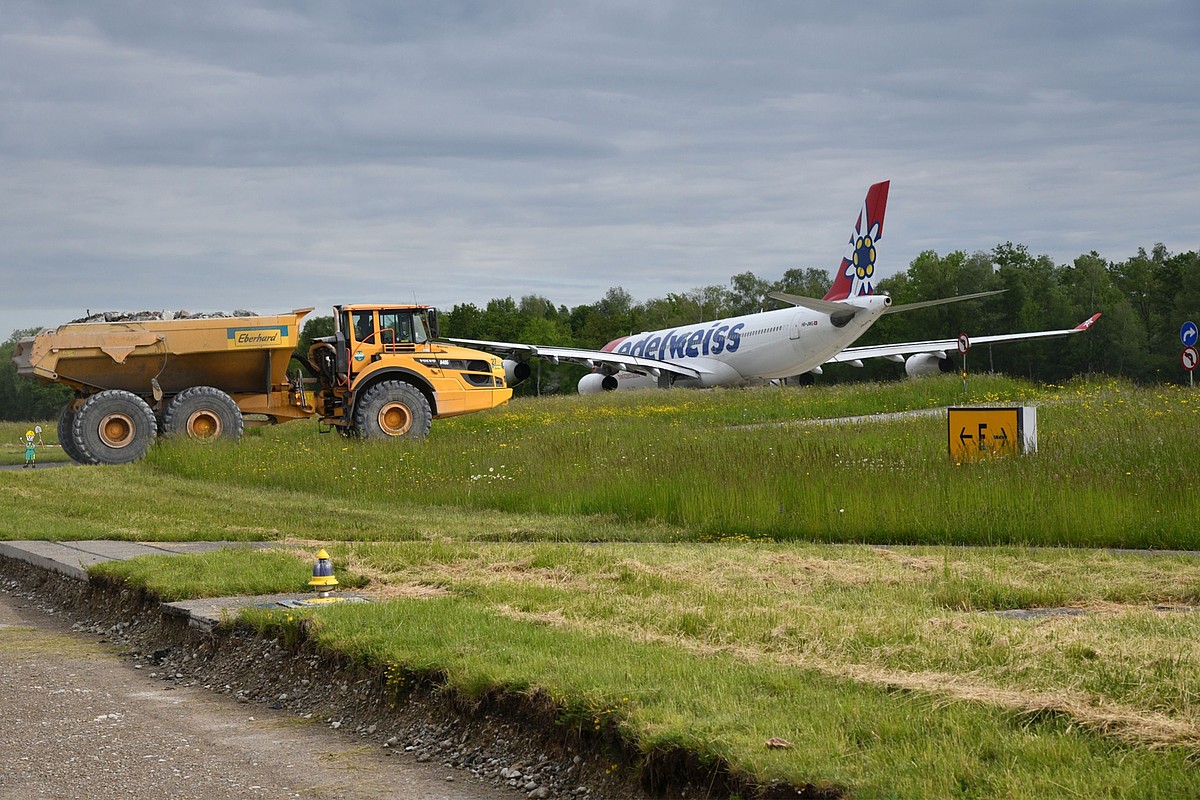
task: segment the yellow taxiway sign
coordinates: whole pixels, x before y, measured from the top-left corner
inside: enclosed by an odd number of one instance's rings
[[[973,460],[991,455],[1016,454],[1036,451],[1036,407],[966,407],[962,408],[948,408],[948,446],[950,456],[957,460]]]

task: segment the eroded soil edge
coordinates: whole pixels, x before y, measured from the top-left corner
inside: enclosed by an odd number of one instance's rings
[[[401,756],[441,764],[468,780],[496,788],[498,796],[549,798],[725,797],[770,798],[833,797],[837,794],[811,786],[759,785],[733,774],[725,763],[710,763],[686,751],[643,753],[611,726],[595,731],[589,726],[562,724],[558,710],[547,698],[536,695],[497,692],[481,698],[465,699],[441,684],[436,676],[408,676],[400,683],[386,675],[350,665],[333,654],[321,652],[309,641],[287,642],[264,636],[245,626],[223,627],[209,633],[190,629],[182,618],[163,613],[158,602],[126,587],[76,581],[14,560],[0,558],[0,589],[66,621],[75,632],[117,645],[123,657],[149,677],[180,686],[195,686],[233,697],[236,702],[280,709]]]

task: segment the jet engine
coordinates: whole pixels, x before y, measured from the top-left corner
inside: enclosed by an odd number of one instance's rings
[[[507,386],[512,387],[517,385],[529,378],[531,374],[531,369],[528,362],[506,359],[502,362],[505,372],[506,382]]]
[[[593,372],[581,378],[578,384],[578,392],[582,395],[616,390],[619,385],[615,376],[596,372]]]
[[[910,356],[905,362],[905,370],[908,376],[913,378],[933,376],[938,374],[956,372],[957,366],[954,361],[943,353],[923,353]]]

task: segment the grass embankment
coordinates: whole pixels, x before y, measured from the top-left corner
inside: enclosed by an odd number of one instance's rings
[[[686,749],[764,782],[782,779],[868,797],[1134,797],[1188,796],[1199,776],[1193,763],[1200,742],[1200,613],[1155,610],[1156,605],[1200,604],[1199,558],[1049,550],[872,547],[804,544],[633,544],[396,542],[336,544],[330,552],[348,574],[368,577],[378,603],[321,609],[310,631],[319,642],[387,678],[389,688],[402,696],[413,675],[436,674],[468,698],[504,691],[549,697],[564,724],[594,730],[613,724],[646,753]],[[103,567],[172,598],[195,588],[194,567],[172,558],[148,568],[133,562]],[[269,591],[294,590],[303,584],[305,559],[286,570],[276,555],[232,550],[219,566],[226,573],[282,578]],[[994,611],[1031,606],[1074,606],[1082,615],[1018,619]],[[257,623],[277,630],[300,624],[291,613],[259,616]],[[775,736],[796,745],[788,750],[765,746]]]
[[[999,378],[977,378],[967,399],[957,379],[846,389],[655,393],[515,402],[505,410],[439,422],[423,446],[376,446],[318,434],[314,425],[294,424],[255,433],[238,446],[209,448],[171,442],[132,467],[0,473],[4,536],[63,537],[318,539],[332,553],[340,572],[368,577],[377,604],[322,609],[312,629],[321,643],[392,679],[435,672],[468,697],[500,689],[551,697],[566,723],[587,728],[615,724],[646,751],[684,746],[764,782],[780,778],[864,796],[1194,796],[1200,747],[1200,613],[1153,608],[1200,604],[1199,560],[1186,556],[952,546],[957,543],[1197,548],[1194,449],[1188,445],[1200,404],[1189,391],[1091,383],[1039,388]],[[964,403],[1036,403],[1041,450],[1036,456],[957,466],[947,459],[945,418],[915,418],[863,425],[824,425],[800,420]],[[189,558],[106,567],[167,597],[232,590],[205,586],[203,566]],[[311,563],[308,549],[291,567],[250,551],[223,557],[220,569],[259,591],[295,590]],[[1077,608],[1082,615],[1016,619],[993,612],[1029,606]],[[891,548],[805,543],[799,540],[940,543],[938,547]],[[767,748],[770,736],[791,741],[792,749]]]

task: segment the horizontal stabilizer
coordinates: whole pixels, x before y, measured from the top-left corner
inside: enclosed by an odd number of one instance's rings
[[[889,314],[913,310],[986,297],[999,294],[1008,291],[1003,289],[982,292],[952,297],[890,306],[882,313]]]
[[[772,292],[768,296],[773,299],[828,315],[835,326],[839,327],[845,324],[864,308],[849,303],[812,298],[781,292]]]

